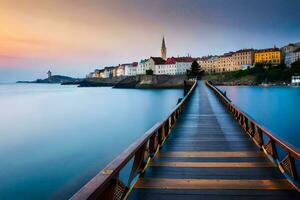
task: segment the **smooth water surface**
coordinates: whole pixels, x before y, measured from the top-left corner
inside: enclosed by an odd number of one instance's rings
[[[39,199],[67,199],[115,157],[137,139],[148,129],[168,115],[172,108],[176,105],[178,98],[183,96],[183,90],[147,90],[100,88],[78,88],[74,86],[64,86],[53,84],[0,84],[0,196],[0,200],[15,199],[28,199],[32,200]]]
[[[223,86],[219,88],[226,91],[228,97],[232,100],[234,104],[247,113],[255,120],[271,131],[285,141],[291,144],[300,149],[300,87],[269,87],[247,86]]]

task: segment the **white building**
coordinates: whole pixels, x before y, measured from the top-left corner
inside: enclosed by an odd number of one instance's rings
[[[170,75],[182,75],[186,74],[187,70],[191,69],[192,61],[193,63],[194,59],[190,57],[180,57],[174,58],[176,57],[173,57],[169,58],[164,62],[160,60],[157,60],[154,71],[154,74],[158,74],[159,75],[163,74]]]
[[[300,42],[296,43],[291,43],[281,48],[281,50],[284,56],[285,55],[288,53],[292,52],[298,48],[300,47]]]
[[[298,85],[299,87],[300,83],[300,76],[292,76],[291,81],[292,84],[294,85]]]
[[[113,72],[115,68],[116,67],[105,67],[104,69],[104,73],[103,78],[106,78],[113,77]]]
[[[124,64],[125,68],[125,76],[133,76],[137,75],[137,73],[138,63],[136,62],[135,62],[128,64]]]
[[[136,72],[137,70],[137,75],[139,75],[146,74],[146,70],[149,70],[150,68],[149,61],[148,63],[149,59],[142,59],[138,64],[137,68]]]
[[[116,70],[116,76],[125,76],[125,65],[120,65],[116,68],[117,72]]]
[[[286,54],[285,55],[285,64],[288,66],[286,67],[291,67],[291,64],[299,60],[300,60],[300,47],[291,52],[289,52]]]
[[[187,73],[187,70],[190,70],[192,64],[195,59],[194,59],[190,57],[177,57],[179,58],[174,58],[176,63],[176,75],[183,75]]]
[[[291,43],[281,48],[282,54],[283,52],[284,59],[284,63],[285,63],[287,67],[291,67],[291,64],[296,61],[298,60],[297,55],[293,52],[300,48],[300,43]]]

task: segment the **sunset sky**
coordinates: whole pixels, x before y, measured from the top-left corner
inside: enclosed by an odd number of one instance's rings
[[[159,56],[162,36],[165,36],[169,56],[185,55],[190,54],[195,57],[211,54],[219,54],[232,50],[237,50],[243,48],[267,48],[276,45],[280,47],[290,42],[300,42],[300,0],[148,0],[29,0],[0,0],[0,82],[6,82],[20,80],[28,80],[46,77],[46,72],[49,68],[53,73],[78,77],[84,77],[89,71],[109,65],[115,65],[121,63],[135,61],[152,56]]]

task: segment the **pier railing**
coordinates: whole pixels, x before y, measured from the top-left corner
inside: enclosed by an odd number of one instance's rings
[[[169,135],[176,122],[186,105],[197,84],[197,81],[189,81],[184,84],[190,88],[188,92],[172,111],[169,116],[149,129],[145,134],[124,151],[91,180],[76,193],[71,198],[71,200],[90,200],[94,199],[113,200],[120,200],[126,198],[138,176],[144,173],[150,160],[154,157]],[[121,178],[120,174],[128,169],[129,173],[125,181]]]
[[[211,83],[206,80],[206,85],[211,88],[220,100],[225,106],[233,115],[240,125],[250,137],[251,137],[253,141],[260,149],[264,151],[268,158],[278,166],[280,170],[295,187],[299,190],[299,180],[298,173],[299,175],[300,157],[300,150],[284,141],[278,137],[266,128],[261,125],[254,120],[249,115],[242,111],[229,100],[226,95]]]

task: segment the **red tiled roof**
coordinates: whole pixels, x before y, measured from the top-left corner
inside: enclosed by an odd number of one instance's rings
[[[176,62],[176,60],[172,57],[173,58],[168,58],[165,63],[166,64],[175,64]]]
[[[192,62],[197,59],[190,57],[173,57],[171,58],[175,60],[175,62]]]

